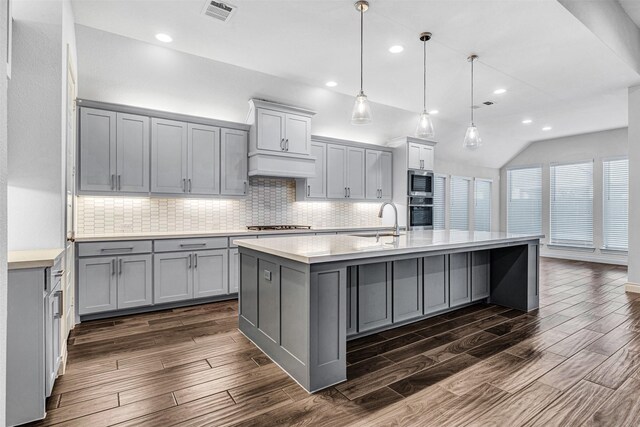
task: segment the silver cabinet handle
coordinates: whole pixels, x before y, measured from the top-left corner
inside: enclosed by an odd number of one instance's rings
[[[121,258],[119,258],[118,261],[118,275],[122,275],[122,269],[123,263]]]
[[[248,186],[246,181],[244,181],[244,194],[247,194]]]
[[[116,270],[115,262],[116,262],[115,258],[111,260],[111,275],[115,275],[115,268]]]
[[[196,254],[198,253],[194,254],[194,268],[197,269],[198,267],[198,254]]]
[[[64,270],[58,270],[53,272],[52,271],[52,275],[55,277],[60,277],[64,274]]]
[[[285,149],[285,140],[283,137],[281,140],[280,146],[282,151],[286,150]]]
[[[286,139],[285,144],[285,151],[287,151],[288,153],[289,149],[289,141],[290,140]]]
[[[348,192],[348,196],[346,197],[350,198],[351,196],[351,192],[350,187],[347,188]]]
[[[307,185],[307,196],[310,196],[310,185]]]
[[[62,317],[63,313],[63,293],[61,289],[60,291],[56,291],[54,295],[55,298],[57,298],[58,305],[57,312],[54,316],[54,318],[58,319]]]
[[[117,190],[121,190],[121,175],[117,175]]]
[[[346,199],[347,195],[347,187],[345,187],[344,190],[344,196]]]
[[[189,193],[192,192],[192,186],[191,179],[188,179],[188,191]]]
[[[183,192],[186,192],[186,180],[184,177],[182,180],[182,186]]]
[[[199,247],[206,246],[208,244],[206,243],[191,243],[187,244],[180,244],[180,248]]]
[[[122,247],[120,248],[103,248],[102,247],[101,252],[108,252],[127,251],[131,251],[135,248],[133,247]]]
[[[191,269],[192,267],[192,256],[190,253],[188,256],[188,268]]]
[[[110,180],[110,186],[111,190],[114,190],[115,188],[115,176],[116,175],[112,174]]]

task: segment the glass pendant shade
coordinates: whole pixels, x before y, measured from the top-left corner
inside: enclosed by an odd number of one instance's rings
[[[467,129],[464,139],[463,147],[473,150],[478,148],[482,145],[482,141],[479,135],[477,127],[472,123]]]
[[[372,122],[372,116],[371,107],[367,97],[362,90],[356,97],[356,98],[352,114],[351,123],[356,125],[361,124],[367,124]]]
[[[425,109],[421,114],[419,118],[418,124],[416,128],[415,136],[419,138],[434,138],[434,129],[432,121],[430,116]]]

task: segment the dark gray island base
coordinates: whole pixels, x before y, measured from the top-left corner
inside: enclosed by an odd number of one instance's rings
[[[259,348],[310,393],[347,380],[346,344],[347,340],[421,320],[475,303],[486,302],[525,311],[538,309],[538,294],[539,236],[516,236],[503,233],[434,232],[411,232],[398,238],[386,237],[381,238],[340,236],[292,237],[238,242],[240,253],[239,329]]]

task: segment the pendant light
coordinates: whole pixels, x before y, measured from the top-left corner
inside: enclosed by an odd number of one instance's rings
[[[351,123],[355,125],[366,124],[371,123],[372,119],[372,114],[369,102],[363,90],[363,16],[369,7],[369,1],[361,0],[355,3],[355,7],[360,13],[360,90],[356,98],[352,114]]]
[[[430,40],[433,34],[429,32],[422,32],[419,38],[423,43],[423,59],[424,63],[423,72],[423,110],[419,118],[415,133],[415,136],[419,138],[434,138],[434,129],[432,121],[428,112],[426,103],[427,95],[427,65],[426,46],[426,42]]]
[[[471,65],[471,123],[467,130],[464,138],[463,147],[473,150],[477,149],[482,145],[482,141],[479,135],[477,128],[474,123],[474,62],[478,59],[477,55],[472,54],[467,58]]]

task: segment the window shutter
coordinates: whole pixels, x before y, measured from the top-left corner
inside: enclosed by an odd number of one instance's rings
[[[469,202],[470,182],[470,178],[452,176],[451,181],[450,214],[450,228],[458,230],[469,230]]]
[[[536,167],[512,169],[507,171],[507,232],[515,234],[542,234],[542,167]]]
[[[475,216],[474,227],[475,231],[491,231],[491,202],[492,182],[488,180],[475,179]]]
[[[550,242],[554,244],[583,247],[593,247],[593,161],[579,163],[565,164],[552,164],[550,170],[551,174],[550,205]]]
[[[604,244],[605,249],[624,250],[628,250],[628,210],[629,190],[628,186],[629,174],[629,168],[628,159],[619,159],[615,160],[607,160],[603,162],[603,220]]]
[[[437,230],[445,229],[446,194],[446,176],[442,175],[435,175],[434,179],[435,181],[434,186],[433,209],[433,227]]]

